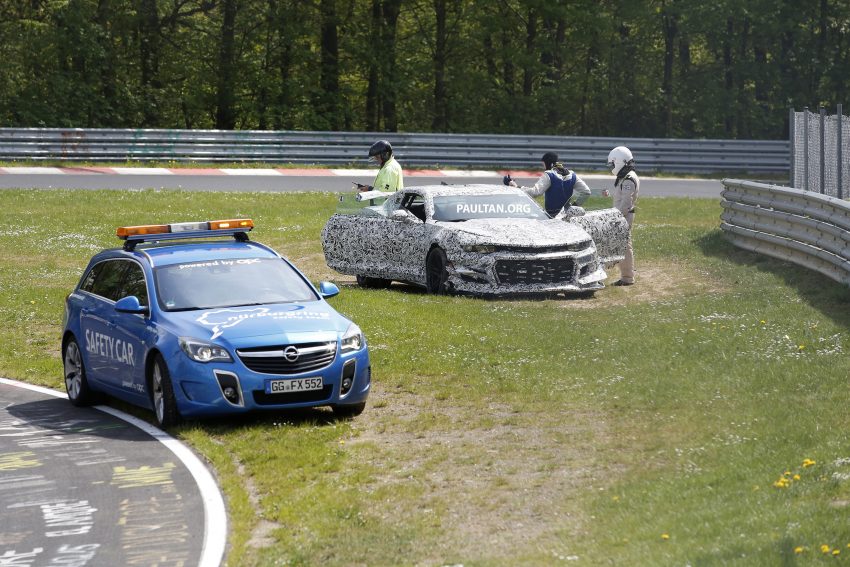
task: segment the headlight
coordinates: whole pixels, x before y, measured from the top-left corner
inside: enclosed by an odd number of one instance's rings
[[[365,342],[361,329],[357,325],[352,323],[343,336],[341,340],[341,352],[343,353],[356,351],[361,349]]]
[[[471,252],[476,253],[487,254],[492,253],[496,251],[496,247],[492,245],[463,245],[462,248],[465,252]]]
[[[233,361],[227,350],[217,345],[193,339],[181,337],[179,340],[180,347],[191,359],[199,362],[226,361]]]

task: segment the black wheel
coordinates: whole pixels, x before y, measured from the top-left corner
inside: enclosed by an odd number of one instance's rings
[[[74,406],[85,406],[90,405],[96,401],[96,396],[89,387],[87,382],[84,365],[81,352],[75,339],[71,338],[65,346],[63,357],[64,376],[66,389],[69,400]]]
[[[177,408],[172,384],[167,366],[161,355],[157,354],[154,359],[151,371],[150,383],[151,387],[151,395],[157,422],[163,428],[171,427],[181,422],[181,416]]]
[[[384,289],[389,288],[391,284],[391,280],[380,278],[375,278],[361,275],[357,275],[356,280],[358,285],[364,288],[380,289]]]
[[[364,410],[366,406],[366,402],[362,402],[362,403],[346,405],[337,405],[332,408],[335,416],[341,418],[348,418],[360,415]]]
[[[437,294],[445,294],[448,290],[447,279],[448,281],[447,265],[448,263],[446,253],[440,248],[434,248],[429,253],[426,260],[426,288],[428,293]]]

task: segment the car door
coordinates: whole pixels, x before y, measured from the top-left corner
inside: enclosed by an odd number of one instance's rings
[[[397,272],[397,279],[418,283],[424,283],[424,256],[431,240],[429,236],[434,228],[432,224],[427,223],[426,202],[424,195],[417,191],[410,191],[405,193],[397,210],[407,212],[403,214],[391,214],[389,221],[393,224],[391,229],[392,239],[389,247]]]
[[[138,395],[144,394],[143,341],[147,333],[146,317],[138,314],[119,313],[115,309],[115,302],[129,295],[136,295],[143,305],[147,305],[148,298],[147,287],[141,265],[129,259],[112,259],[95,265],[84,280],[79,290],[86,292],[80,312],[80,324],[88,371],[91,378],[122,393]]]
[[[115,369],[112,360],[110,342],[113,336],[111,319],[114,315],[114,302],[123,279],[126,261],[115,259],[101,262],[92,267],[81,284],[80,289],[82,298],[80,312],[81,346],[84,352],[89,379],[107,384]]]
[[[110,320],[113,336],[111,351],[114,373],[106,378],[112,385],[135,395],[146,395],[146,384],[144,364],[147,342],[154,335],[154,329],[150,321],[149,310],[147,314],[137,313],[124,313],[116,311],[114,305]],[[131,260],[126,260],[123,277],[114,301],[130,296],[137,297],[141,306],[150,309],[147,280],[140,264]]]

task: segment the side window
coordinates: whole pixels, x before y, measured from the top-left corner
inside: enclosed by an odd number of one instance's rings
[[[425,199],[420,195],[413,193],[405,196],[402,205],[402,207],[408,210],[418,218],[424,222],[426,217],[425,212]]]
[[[119,296],[120,289],[128,262],[118,260],[104,261],[92,270],[92,280],[90,288],[85,288],[92,293],[114,301],[121,298]]]
[[[118,295],[118,299],[132,295],[136,296],[142,306],[147,306],[148,302],[147,289],[143,270],[139,265],[134,262],[123,262],[128,265],[126,269],[122,287]]]
[[[116,301],[126,296],[133,295],[137,296],[141,305],[148,305],[147,289],[143,269],[136,262],[125,260],[109,260],[94,266],[84,279],[79,289]]]
[[[80,285],[80,290],[94,293],[93,292],[94,286],[103,267],[105,263],[99,263],[94,266],[86,275],[82,281]]]

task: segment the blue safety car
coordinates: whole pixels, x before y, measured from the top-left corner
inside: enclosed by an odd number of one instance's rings
[[[325,300],[340,293],[336,285],[322,281],[317,289],[292,264],[269,247],[250,240],[247,235],[254,225],[250,218],[218,221],[123,227],[116,232],[125,242],[123,247],[102,251],[91,259],[77,287],[66,299],[61,350],[68,398],[75,405],[88,405],[106,394],[155,411],[157,422],[164,427],[179,423],[180,419],[299,407],[330,406],[337,415],[350,416],[363,412],[371,386],[371,370],[366,341],[359,327],[335,311]]]

